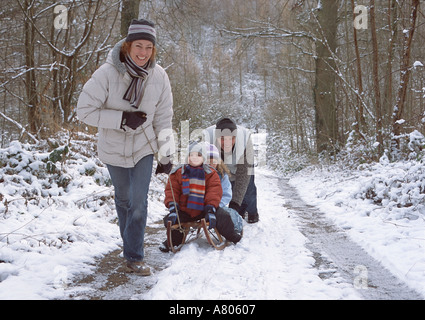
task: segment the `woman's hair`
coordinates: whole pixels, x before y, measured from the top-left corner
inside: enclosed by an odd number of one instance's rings
[[[216,171],[217,170],[222,176],[226,173],[229,177],[231,176],[231,172],[230,171],[224,162],[220,159],[217,165]]]
[[[129,42],[125,41],[122,45],[121,47],[120,54],[120,60],[123,61],[124,61],[124,57],[129,54],[132,43],[133,42]],[[155,44],[153,47],[152,56],[151,55],[150,61],[152,61],[156,59],[156,54],[157,52]]]

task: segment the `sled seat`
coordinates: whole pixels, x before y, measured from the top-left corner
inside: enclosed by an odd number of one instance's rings
[[[183,222],[179,224],[172,225],[170,220],[167,224],[167,237],[168,245],[172,252],[175,253],[179,251],[184,245],[194,240],[199,238],[202,234],[202,230],[209,244],[218,250],[224,249],[227,245],[227,241],[228,240],[224,241],[218,230],[214,227],[213,231],[208,229],[209,225],[204,218],[197,221],[187,222]],[[174,245],[172,241],[172,230],[177,230],[183,233],[182,243],[177,246]],[[194,235],[195,231],[197,233]]]

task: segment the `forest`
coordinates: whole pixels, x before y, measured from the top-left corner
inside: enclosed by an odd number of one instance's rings
[[[76,116],[76,103],[83,85],[104,61],[110,49],[125,36],[131,19],[139,17],[154,21],[158,34],[158,63],[166,69],[171,82],[174,100],[174,129],[179,133],[183,122],[189,124],[192,131],[215,123],[220,117],[229,116],[255,132],[267,132],[267,160],[269,165],[283,172],[299,170],[313,162],[343,160],[346,165],[378,161],[383,155],[393,162],[419,156],[425,141],[425,26],[425,2],[418,0],[125,0],[68,0],[64,1],[38,0],[2,0],[0,6],[0,147],[5,148],[14,140],[33,143],[45,140],[60,132],[96,134],[96,130],[79,122]]]

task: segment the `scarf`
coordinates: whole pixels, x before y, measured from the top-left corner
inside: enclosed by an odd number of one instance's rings
[[[125,93],[123,97],[124,100],[129,101],[132,107],[137,109],[139,106],[143,96],[143,87],[144,81],[148,75],[147,67],[150,65],[150,61],[143,67],[138,66],[131,58],[128,54],[127,56],[126,54],[124,64],[128,72],[132,78],[130,85]]]
[[[202,211],[204,208],[205,184],[205,172],[203,166],[197,167],[193,167],[189,165],[185,165],[185,170],[182,176],[182,193],[185,195],[189,195],[187,203],[187,208],[191,209],[200,210]]]

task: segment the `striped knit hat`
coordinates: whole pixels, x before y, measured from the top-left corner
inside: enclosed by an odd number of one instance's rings
[[[141,19],[137,20],[133,19],[129,27],[126,42],[131,42],[137,40],[150,40],[155,46],[156,40],[156,34],[155,27],[154,23],[144,19]]]
[[[220,155],[219,151],[216,146],[207,142],[205,142],[206,147],[207,157],[209,159],[214,159],[218,160],[220,159]]]

